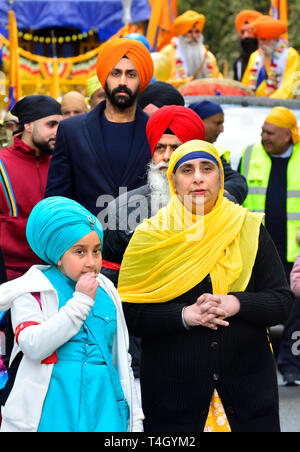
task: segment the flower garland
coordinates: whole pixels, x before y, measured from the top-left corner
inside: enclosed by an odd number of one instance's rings
[[[201,78],[201,74],[203,78],[212,78],[213,76],[213,72],[214,68],[212,63],[210,60],[209,55],[205,54],[205,62],[201,71],[197,78]],[[176,59],[176,68],[177,78],[184,78],[188,77],[184,62],[182,58],[178,57]]]
[[[284,40],[280,40],[278,46],[274,52],[272,56],[272,60],[269,71],[267,75],[266,86],[266,96],[270,96],[275,91],[279,88],[281,78],[283,74],[282,68],[279,61],[284,51],[288,46],[288,42]],[[249,78],[249,87],[255,94],[257,87],[257,81],[259,74],[261,68],[262,68],[264,56],[263,51],[259,48],[257,55],[257,57],[252,68],[251,67]]]

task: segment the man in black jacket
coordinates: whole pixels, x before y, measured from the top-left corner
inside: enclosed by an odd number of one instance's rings
[[[91,112],[65,119],[59,128],[54,151],[49,170],[45,197],[62,196],[76,200],[93,214],[98,215],[108,202],[119,196],[119,187],[125,187],[128,191],[146,184],[146,167],[151,158],[149,147],[145,132],[148,117],[138,105],[137,97],[150,83],[153,73],[153,63],[150,54],[144,45],[135,40],[119,39],[103,46],[100,50],[97,61],[97,76],[105,88],[106,100],[97,105]]]

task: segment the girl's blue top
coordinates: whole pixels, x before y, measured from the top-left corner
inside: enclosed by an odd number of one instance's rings
[[[116,308],[113,302],[103,289],[99,287],[93,308],[78,333],[69,341],[57,350],[57,357],[58,361],[54,366],[49,388],[44,403],[38,432],[126,432],[129,413],[128,405],[124,397],[118,374],[114,366],[112,354],[113,341],[116,330]],[[53,266],[43,272],[57,291],[59,296],[59,308],[65,305],[67,301],[73,297],[76,283],[65,276],[54,266]]]

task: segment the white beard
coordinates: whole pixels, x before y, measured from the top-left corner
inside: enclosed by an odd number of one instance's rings
[[[199,38],[197,43],[193,44],[190,44],[186,37],[182,36],[178,37],[180,49],[184,55],[188,71],[188,76],[193,76],[200,67],[202,63],[205,53],[205,49],[203,45],[203,38],[202,33]],[[198,78],[200,77],[201,73],[197,77]]]
[[[170,199],[169,182],[165,172],[159,169],[166,164],[162,162],[156,165],[154,165],[151,161],[148,166],[148,184],[150,189],[151,205],[151,216],[156,215],[156,214],[160,208],[165,207],[169,203]]]
[[[270,40],[269,44],[267,45],[262,45],[261,48],[263,50],[264,54],[268,56],[272,56],[272,55],[275,51],[277,47],[278,43],[278,41],[276,40]]]

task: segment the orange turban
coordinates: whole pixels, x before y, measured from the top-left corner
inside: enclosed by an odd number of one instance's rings
[[[281,35],[287,31],[287,24],[280,20],[278,20],[266,15],[262,15],[257,19],[251,22],[250,26],[255,32],[258,38],[269,40],[274,40],[278,39]]]
[[[263,15],[259,12],[254,10],[244,10],[240,12],[236,17],[235,23],[237,31],[238,31],[239,35],[241,35],[242,27],[243,29],[244,24],[249,23],[255,20],[261,16]]]
[[[150,53],[145,46],[145,45],[138,41],[124,38],[117,38],[107,41],[100,49],[96,63],[96,69],[97,75],[102,86],[105,87],[106,80],[110,72],[121,59],[125,56],[131,60],[139,74],[140,86],[140,92],[142,92],[149,84],[153,76],[154,70],[153,60]]]
[[[299,129],[297,124],[297,120],[295,115],[292,111],[287,108],[283,107],[274,107],[269,114],[265,120],[265,122],[275,125],[282,128],[289,129],[292,134],[292,138],[294,145],[300,141]]]
[[[173,24],[174,26],[174,31],[176,36],[180,36],[185,34],[192,29],[194,25],[197,27],[200,32],[202,32],[205,22],[205,16],[194,11],[190,10],[188,10],[183,14],[175,19]]]

